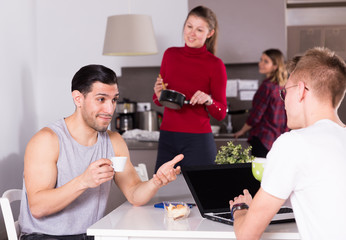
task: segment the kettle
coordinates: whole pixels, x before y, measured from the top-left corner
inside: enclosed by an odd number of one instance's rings
[[[138,125],[139,129],[151,131],[158,131],[160,127],[160,124],[162,120],[162,114],[156,111],[152,110],[146,110],[148,111],[141,112],[137,112]]]

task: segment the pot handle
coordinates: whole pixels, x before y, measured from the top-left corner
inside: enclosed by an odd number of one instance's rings
[[[234,115],[248,113],[249,111],[249,109],[244,109],[240,110],[232,110],[228,111],[228,114]]]

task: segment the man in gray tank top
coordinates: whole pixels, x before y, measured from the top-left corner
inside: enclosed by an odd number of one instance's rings
[[[91,239],[85,234],[88,227],[104,216],[112,178],[131,204],[138,206],[147,203],[156,193],[159,188],[176,179],[176,175],[180,173],[180,167],[174,168],[175,164],[183,159],[183,155],[179,155],[159,168],[150,181],[142,182],[138,176],[130,160],[127,145],[119,133],[108,131],[107,128],[111,121],[119,95],[117,77],[112,70],[101,65],[87,65],[79,70],[72,79],[72,95],[76,110],[71,116],[62,119],[40,130],[29,142],[26,149],[24,164],[23,194],[21,203],[19,221],[22,233],[20,239]],[[127,160],[124,171],[115,174],[110,160],[111,156],[126,156]]]

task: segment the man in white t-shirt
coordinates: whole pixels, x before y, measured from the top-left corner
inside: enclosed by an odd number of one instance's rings
[[[244,194],[234,198],[230,203],[234,219],[234,229],[238,239],[259,239],[273,217],[288,198],[292,204],[299,232],[302,239],[346,239],[346,206],[345,202],[346,196],[346,130],[345,125],[338,116],[337,111],[345,95],[346,83],[346,65],[344,61],[329,50],[324,48],[315,48],[307,51],[301,58],[295,58],[291,65],[293,71],[284,88],[280,93],[284,101],[288,119],[288,127],[293,130],[282,135],[276,140],[267,156],[267,161],[260,189],[253,199],[247,190],[244,190]]]

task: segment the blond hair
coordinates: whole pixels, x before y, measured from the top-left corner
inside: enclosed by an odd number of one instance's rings
[[[346,65],[345,61],[328,48],[316,47],[305,52],[303,56],[294,58],[292,65],[294,78],[295,82],[301,80],[306,83],[308,88],[313,90],[319,99],[331,100],[332,106],[335,108],[339,106],[345,94],[346,86]]]
[[[266,50],[262,53],[266,55],[272,60],[273,64],[274,65],[278,67],[271,73],[271,81],[281,86],[284,86],[287,80],[288,76],[287,70],[285,64],[284,57],[281,51],[277,49],[268,49]]]

